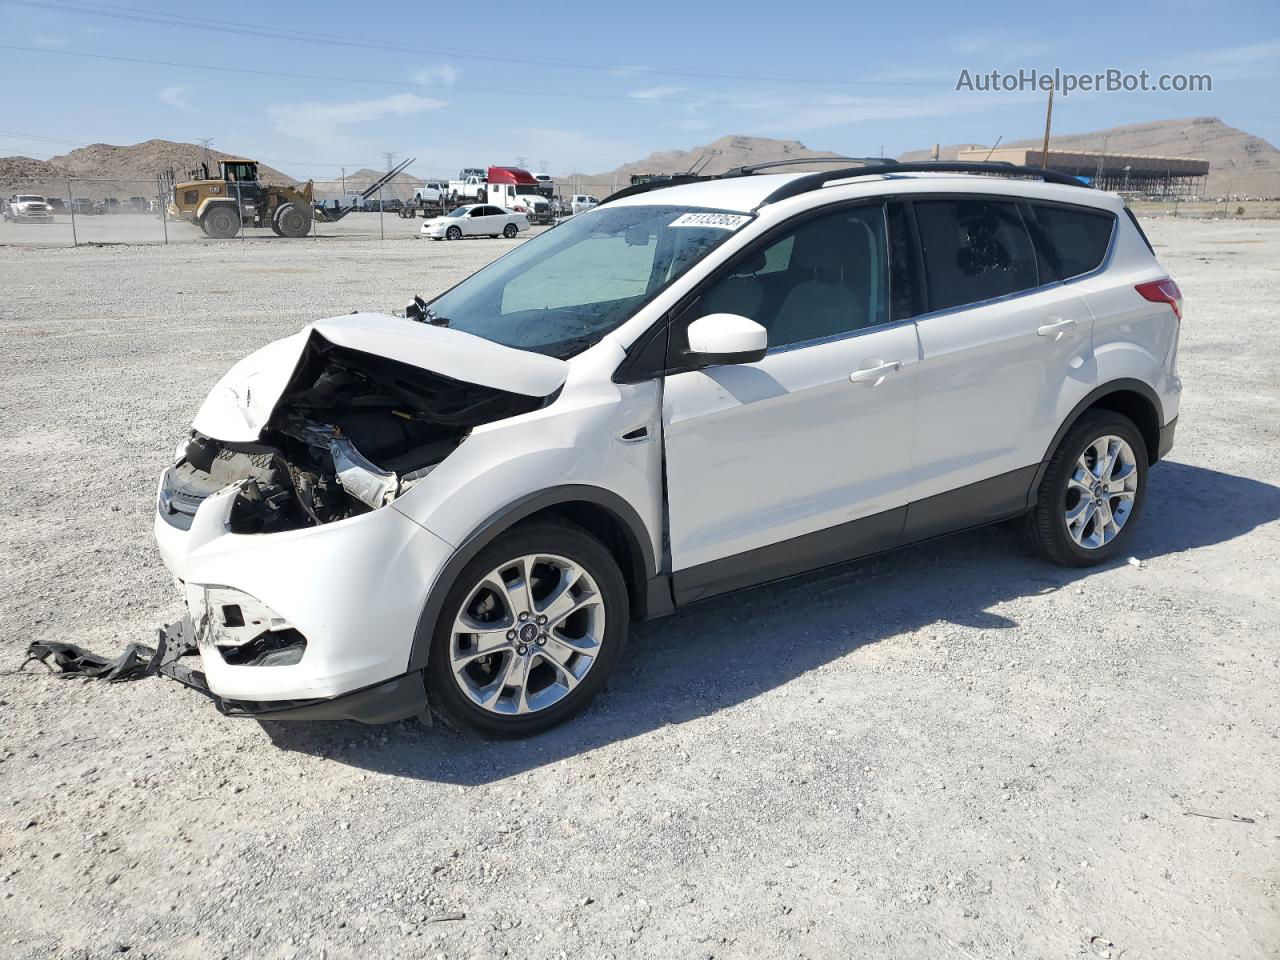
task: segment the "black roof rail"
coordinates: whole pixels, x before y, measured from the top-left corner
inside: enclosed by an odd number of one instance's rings
[[[841,180],[855,177],[924,172],[966,173],[1041,179],[1045,182],[1084,188],[1089,187],[1074,176],[1038,167],[1021,166],[999,161],[934,161],[894,162],[812,173],[788,182],[777,189],[761,202],[762,206],[818,189],[835,180]]]
[[[623,188],[605,198],[600,204],[681,184],[750,176],[758,171],[798,163],[859,162],[862,166],[815,172],[789,181],[767,196],[758,206],[763,206],[819,189],[833,181],[865,176],[882,176],[906,173],[936,172],[949,173],[964,173],[1039,179],[1044,182],[1090,189],[1088,185],[1071,175],[1038,167],[1020,166],[1004,161],[925,161],[901,162],[887,158],[816,157],[777,161],[738,167],[717,175],[676,174]]]
[[[772,161],[746,165],[730,169],[720,176],[725,177],[747,176],[762,170],[783,166],[789,166],[799,164],[829,163],[836,162],[854,162],[866,165],[897,165],[898,161],[891,158],[875,157],[859,157],[832,156],[828,157],[816,157],[796,158]]]

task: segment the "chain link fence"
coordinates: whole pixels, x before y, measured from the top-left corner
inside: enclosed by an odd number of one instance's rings
[[[261,215],[262,191],[271,184],[225,182],[226,200],[234,200],[238,214],[230,237],[210,237],[207,229],[190,214],[182,216],[173,209],[174,183],[166,177],[145,179],[118,179],[0,180],[0,246],[66,247],[107,244],[187,244],[225,241],[316,242],[332,237],[378,240],[402,239],[419,235],[422,220],[401,216],[404,200],[377,191],[368,198],[357,197],[325,200],[312,209],[304,236],[282,237]]]

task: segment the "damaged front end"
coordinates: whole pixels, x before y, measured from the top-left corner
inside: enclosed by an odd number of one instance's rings
[[[313,330],[291,375],[255,441],[220,440],[195,431],[163,477],[159,494],[159,513],[172,526],[188,530],[196,512],[207,497],[234,484],[240,488],[229,517],[229,532],[248,534],[270,533],[329,523],[377,509],[405,494],[430,474],[477,426],[529,412],[550,400],[460,380],[394,359],[332,343]]]

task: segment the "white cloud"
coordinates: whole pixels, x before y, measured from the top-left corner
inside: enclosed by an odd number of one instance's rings
[[[665,100],[678,93],[682,92],[685,88],[680,86],[658,86],[628,92],[627,97],[639,100]]]
[[[1195,70],[1201,64],[1232,66],[1249,65],[1260,63],[1273,63],[1280,60],[1280,38],[1228,48],[1223,48],[1190,54],[1181,58],[1182,62],[1191,65],[1183,69]]]
[[[439,64],[420,69],[413,74],[414,81],[420,84],[430,86],[443,86],[450,87],[454,85],[459,75],[458,68],[450,64]]]
[[[952,35],[938,45],[945,51],[955,56],[968,57],[982,57],[994,62],[1005,64],[1012,62],[1042,58],[1050,54],[1054,49],[1052,45],[1038,40],[1032,40],[1017,36],[1007,31],[988,30],[976,33]]]
[[[836,96],[807,107],[771,107],[763,103],[757,108],[763,115],[755,129],[764,132],[791,132],[823,129],[870,121],[887,121],[915,118],[951,117],[959,114],[982,113],[1022,103],[1039,102],[1042,96],[1037,93],[999,95],[981,94],[967,95],[953,94],[924,97],[868,97]]]
[[[186,97],[189,88],[183,84],[163,88],[158,94],[158,99],[168,105],[188,112],[192,112],[196,109],[189,103]]]
[[[388,118],[409,116],[443,108],[449,104],[445,100],[403,93],[376,99],[326,102],[312,101],[295,104],[280,104],[269,106],[267,112],[274,122],[274,130],[297,140],[321,148],[331,157],[344,150],[368,149],[368,145],[357,142],[346,136],[343,128],[372,124]]]
[[[67,46],[69,42],[68,38],[60,36],[49,36],[41,35],[33,38],[31,42],[33,46],[43,49],[55,49]]]

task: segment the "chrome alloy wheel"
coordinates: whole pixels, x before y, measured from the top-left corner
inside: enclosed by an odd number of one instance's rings
[[[1138,488],[1138,467],[1136,457],[1128,442],[1118,436],[1108,435],[1096,439],[1088,445],[1078,459],[1067,484],[1065,518],[1068,532],[1074,542],[1084,549],[1097,549],[1111,542],[1121,531],[1132,512]]]
[[[519,557],[491,571],[472,587],[455,618],[450,638],[450,665],[458,688],[478,707],[498,715],[524,715],[541,711],[560,701],[584,679],[596,660],[606,628],[604,600],[594,579],[578,563],[554,554],[535,554]]]

